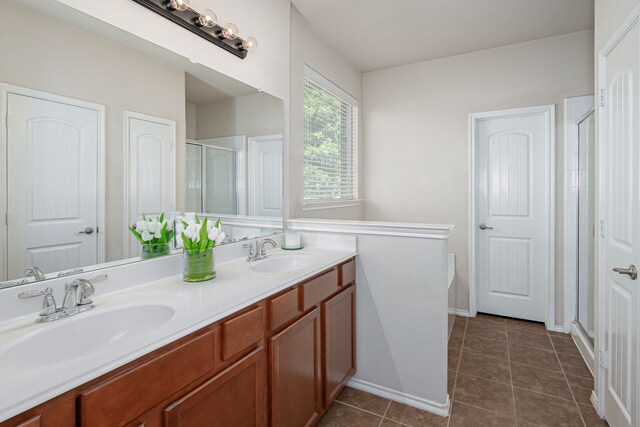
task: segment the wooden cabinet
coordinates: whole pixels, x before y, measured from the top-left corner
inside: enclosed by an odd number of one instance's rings
[[[275,427],[301,427],[313,425],[319,418],[322,411],[321,362],[320,310],[316,308],[276,335],[269,339],[271,407],[271,425]]]
[[[110,426],[143,427],[245,427],[307,427],[316,423],[355,371],[355,263],[352,259],[315,276],[155,351],[8,420],[0,423],[0,427],[105,427]]]
[[[263,348],[259,348],[219,374],[215,376],[168,407],[164,411],[164,427],[261,427],[267,425],[266,408],[265,352]]]
[[[322,368],[325,408],[329,406],[356,370],[355,349],[355,286],[352,285],[322,304],[322,326],[323,362]]]

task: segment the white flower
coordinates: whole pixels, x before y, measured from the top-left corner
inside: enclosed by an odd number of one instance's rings
[[[179,236],[182,234],[185,228],[185,227],[182,221],[178,221],[176,224],[176,235]]]
[[[152,240],[153,239],[153,235],[147,230],[144,230],[141,235],[142,240],[146,241],[147,242]]]
[[[211,240],[215,241],[218,236],[219,236],[221,232],[218,228],[214,227],[207,227],[209,228],[208,232],[208,236],[209,240]]]
[[[167,227],[167,231],[169,231],[173,230],[174,222],[174,220],[168,220],[170,221],[164,220],[161,225],[162,225],[163,228],[166,223]]]
[[[184,220],[188,223],[195,222],[196,220],[196,216],[195,212],[187,212],[186,214],[185,212]]]
[[[147,222],[143,220],[140,220],[136,222],[135,226],[135,230],[140,233],[145,232],[143,231],[147,230]]]
[[[224,232],[219,232],[218,236],[215,239],[215,245],[217,246],[223,243],[224,240],[226,236]]]
[[[193,222],[192,222],[185,228],[184,233],[188,239],[194,242],[199,242],[200,236],[200,232],[201,224],[197,224]]]
[[[148,222],[148,228],[147,226],[148,231],[152,234],[155,234],[160,228],[160,224],[156,219],[152,219],[152,220]]]

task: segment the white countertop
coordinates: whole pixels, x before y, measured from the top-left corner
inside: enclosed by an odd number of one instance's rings
[[[61,394],[113,370],[144,355],[257,302],[356,255],[356,251],[314,248],[306,249],[292,253],[315,255],[316,262],[308,268],[282,273],[257,273],[250,270],[252,263],[239,259],[216,265],[217,277],[212,281],[201,283],[185,283],[179,275],[102,295],[97,291],[94,299],[95,309],[69,318],[45,324],[35,324],[36,313],[0,323],[0,421],[10,418]],[[57,360],[52,362],[45,346],[29,354],[23,362],[26,366],[9,365],[1,356],[3,351],[32,336],[54,328],[63,328],[73,322],[115,309],[130,306],[134,311],[136,307],[155,303],[166,304],[168,300],[176,314],[160,327],[135,340],[122,340],[111,343],[99,352],[82,356],[69,354],[69,360]],[[68,340],[90,339],[92,328],[88,326],[82,334],[69,332]],[[268,253],[279,256],[286,252],[275,248]],[[99,326],[99,322],[92,321],[85,324]],[[65,346],[65,342],[60,342],[56,345]]]

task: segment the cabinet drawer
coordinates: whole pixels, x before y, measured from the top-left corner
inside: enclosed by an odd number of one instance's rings
[[[338,281],[338,270],[335,268],[307,282],[300,286],[302,310],[304,311],[317,304],[339,290]]]
[[[274,298],[268,302],[269,312],[269,326],[270,330],[275,330],[300,314],[298,299],[298,289],[294,288],[281,295]]]
[[[222,359],[226,360],[244,350],[259,343],[263,339],[264,333],[264,311],[263,307],[256,307],[256,308],[222,323]]]
[[[355,281],[355,261],[353,259],[345,263],[340,266],[340,286],[345,286]]]
[[[154,406],[214,368],[214,331],[209,331],[176,348],[85,392],[81,393],[79,401],[81,426],[99,427],[125,424]]]

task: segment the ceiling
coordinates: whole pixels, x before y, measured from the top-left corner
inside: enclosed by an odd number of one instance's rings
[[[527,41],[593,29],[594,13],[594,0],[350,0],[292,0],[296,9],[327,42],[337,49],[356,66],[365,72],[427,60],[445,57]]]

